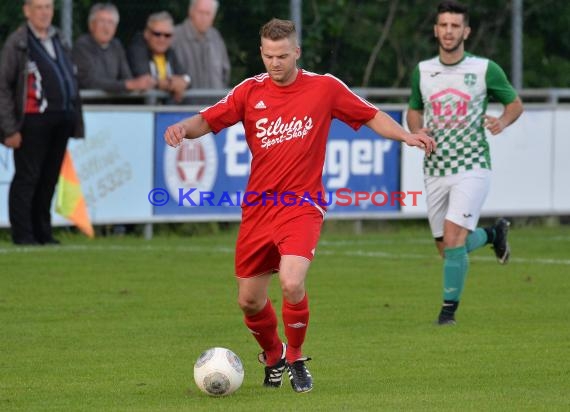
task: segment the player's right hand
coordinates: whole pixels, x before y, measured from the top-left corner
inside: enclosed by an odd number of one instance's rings
[[[426,156],[430,156],[436,150],[437,144],[433,138],[423,131],[425,129],[421,129],[415,133],[409,133],[403,141],[409,146],[414,146],[424,150]]]
[[[178,147],[186,136],[186,131],[183,125],[179,123],[177,123],[168,127],[165,132],[164,135],[165,142],[172,147]]]
[[[424,127],[420,129],[415,133],[422,133],[430,137],[432,137],[432,135],[430,129],[426,127]]]

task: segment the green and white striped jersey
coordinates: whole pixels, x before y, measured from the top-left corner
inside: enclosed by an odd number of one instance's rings
[[[484,118],[490,96],[505,105],[516,100],[517,94],[509,82],[503,70],[494,61],[465,53],[464,58],[453,66],[441,63],[438,56],[421,62],[417,65],[412,75],[411,96],[409,102],[409,109],[424,110],[424,123],[437,143],[437,151],[424,159],[424,174],[432,176],[444,176],[478,168],[491,169],[489,147],[483,126]]]

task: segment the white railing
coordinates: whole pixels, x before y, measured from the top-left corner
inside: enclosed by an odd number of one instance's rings
[[[163,91],[155,90],[144,92],[114,93],[108,93],[101,90],[81,90],[81,96],[84,102],[88,104],[96,104],[103,101],[107,103],[115,101],[119,103],[123,102],[149,104],[158,104],[169,97],[169,94]],[[534,89],[523,89],[518,92],[524,101],[553,104],[566,103],[570,102],[570,88],[538,88]],[[351,88],[356,94],[373,102],[388,102],[401,103],[407,101],[410,94],[410,88]],[[208,99],[214,102],[222,98],[228,93],[230,89],[189,89],[185,95],[190,102],[194,99]]]

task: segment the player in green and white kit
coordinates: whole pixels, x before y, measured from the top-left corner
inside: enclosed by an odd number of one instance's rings
[[[424,177],[426,188],[429,223],[438,249],[444,258],[443,304],[437,323],[443,325],[455,324],[455,315],[462,293],[469,264],[468,253],[486,244],[492,244],[499,262],[503,264],[507,262],[510,254],[507,238],[509,222],[501,218],[490,228],[477,228],[480,212],[490,187],[491,167],[489,147],[485,134],[485,128],[494,136],[514,122],[523,112],[522,103],[500,67],[492,61],[464,52],[464,43],[470,32],[468,12],[466,7],[454,1],[444,1],[439,4],[434,32],[439,44],[439,54],[435,58],[420,62],[413,73],[412,90],[407,117],[408,128],[414,133],[425,132],[435,138],[437,145],[436,151],[424,159]],[[497,118],[485,114],[489,96],[499,101],[504,107],[503,113]]]

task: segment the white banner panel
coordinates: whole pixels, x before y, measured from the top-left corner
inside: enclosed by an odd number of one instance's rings
[[[556,110],[554,113],[554,141],[552,150],[554,154],[553,175],[554,177],[552,186],[553,190],[553,208],[557,213],[570,214],[570,109],[564,110]]]
[[[401,191],[405,192],[410,191],[420,191],[423,193],[418,197],[417,205],[406,204],[401,210],[404,215],[410,217],[427,217],[426,195],[423,177],[423,162],[424,152],[420,149],[402,144],[401,173]],[[405,114],[403,117],[405,124]]]
[[[5,227],[9,226],[8,211],[8,198],[9,188],[14,171],[13,155],[12,150],[0,144],[0,227]]]
[[[153,156],[154,112],[139,112],[117,111],[115,112],[85,112],[84,117],[87,135],[86,139],[71,139],[68,145],[76,171],[81,182],[82,189],[88,206],[91,219],[93,224],[110,223],[125,223],[150,221],[152,214],[152,209],[147,197],[152,186],[153,174]],[[7,207],[8,189],[13,173],[13,165],[12,152],[1,145],[0,154],[0,226],[9,226]],[[68,222],[52,211],[53,225],[68,224]]]
[[[548,213],[552,209],[551,196],[552,190],[551,183],[553,179],[552,170],[553,112],[549,110],[526,110],[517,121],[497,136],[487,135],[490,143],[493,172],[491,189],[483,210],[483,215],[519,215]],[[500,112],[491,110],[489,114],[499,116]]]
[[[153,172],[153,148],[154,114],[150,112],[86,112],[85,117],[87,138],[83,140],[71,140],[69,147],[93,223],[124,223],[145,221],[151,217],[152,211],[147,196],[152,186]],[[58,219],[54,223],[64,220]],[[54,219],[59,215],[54,214]]]

